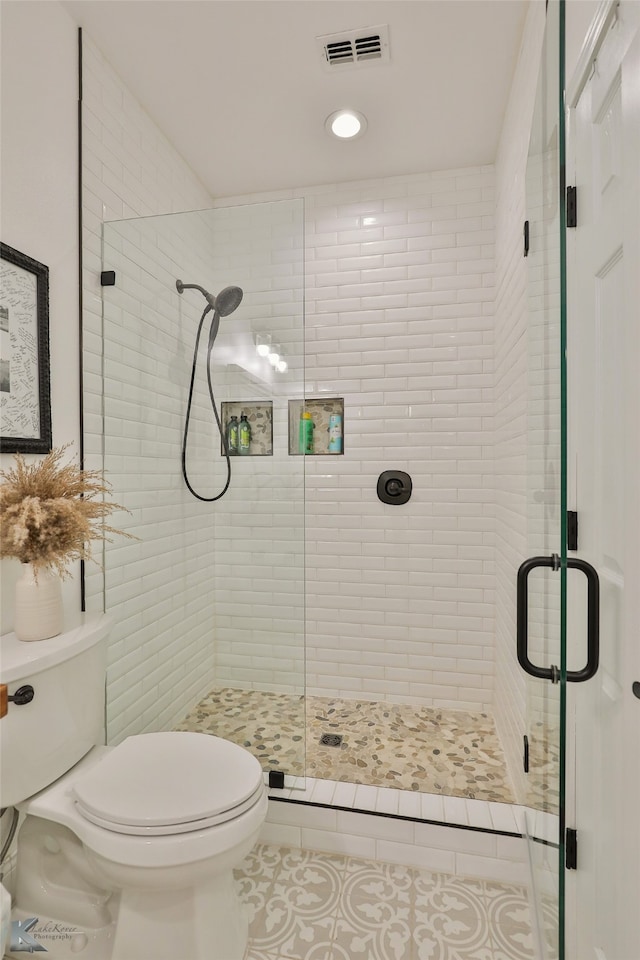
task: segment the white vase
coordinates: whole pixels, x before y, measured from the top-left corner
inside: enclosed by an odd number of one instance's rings
[[[63,609],[60,577],[48,568],[40,568],[36,582],[33,564],[24,563],[22,575],[16,583],[14,619],[14,631],[19,640],[26,641],[42,640],[53,637],[61,633],[63,628]]]

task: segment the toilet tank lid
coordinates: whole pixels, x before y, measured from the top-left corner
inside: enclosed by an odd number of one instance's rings
[[[202,733],[178,732],[162,732],[131,736],[114,748],[98,763],[77,779],[73,789],[80,807],[112,823],[147,827],[185,823],[207,818],[234,808],[251,796],[263,778],[259,761],[244,748],[223,739]]]
[[[105,614],[78,614],[74,624],[57,636],[45,640],[26,642],[18,640],[14,632],[0,636],[0,682],[6,684],[20,681],[39,673],[80,654],[105,638],[113,623]]]

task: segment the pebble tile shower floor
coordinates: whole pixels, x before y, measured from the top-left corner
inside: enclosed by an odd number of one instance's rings
[[[212,691],[195,706],[175,729],[208,733],[231,740],[247,748],[260,760],[265,769],[279,769],[292,776],[304,776],[453,796],[512,803],[514,798],[507,776],[504,758],[492,718],[487,714],[383,702],[355,701],[314,697],[304,697],[266,692],[224,688]],[[325,746],[319,742],[323,734],[341,734],[343,739],[339,746]]]
[[[391,864],[303,850],[264,845],[256,847],[236,873],[240,893],[250,910],[249,944],[245,960],[432,960],[531,960],[535,957],[528,900],[524,888],[490,881],[473,880]]]

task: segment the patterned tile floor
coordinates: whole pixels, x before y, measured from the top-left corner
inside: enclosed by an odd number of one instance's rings
[[[276,693],[225,688],[214,690],[190,711],[176,729],[209,733],[229,739],[246,747],[260,760],[265,769],[279,769],[290,775],[310,777],[492,801],[514,803],[514,798],[507,776],[504,758],[492,718],[487,714],[382,702],[354,701],[312,697],[302,697]],[[323,733],[343,734],[340,747],[322,746],[319,741]]]
[[[535,957],[528,900],[524,888],[494,882],[468,879],[385,863],[301,850],[264,845],[256,847],[235,875],[242,897],[250,909],[249,944],[245,960],[435,960],[531,960]]]

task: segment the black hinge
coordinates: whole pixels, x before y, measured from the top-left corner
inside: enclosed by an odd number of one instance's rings
[[[565,852],[566,856],[565,861],[566,869],[577,869],[577,832],[575,829],[567,828],[566,833]]]
[[[523,233],[524,249],[524,257],[528,257],[529,247],[529,222],[527,219],[524,223]]]
[[[273,789],[284,789],[285,785],[285,775],[283,771],[270,770],[268,774],[268,786]]]
[[[567,511],[567,549],[571,551],[578,551],[578,511]]]
[[[101,286],[111,286],[115,285],[116,281],[116,276],[115,271],[111,270],[112,271],[102,271],[100,276],[101,282]]]
[[[566,226],[569,228],[575,228],[577,225],[577,188],[574,186],[567,186],[566,193]]]
[[[523,739],[523,764],[524,772],[527,773],[529,772],[529,743],[528,736],[524,734]]]

